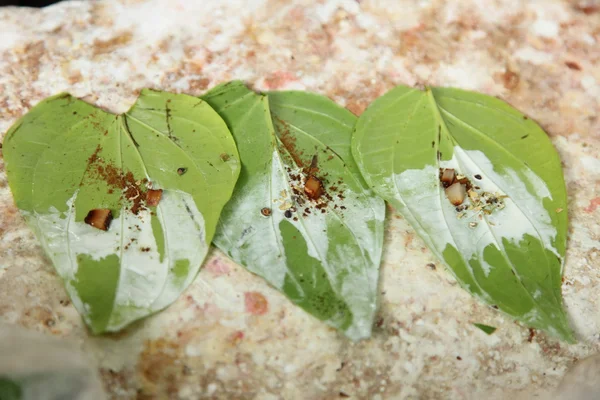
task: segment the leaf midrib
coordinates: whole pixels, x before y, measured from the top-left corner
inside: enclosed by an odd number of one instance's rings
[[[201,174],[206,182],[207,178],[205,173],[190,155],[178,144],[172,141],[169,136],[157,129],[134,117],[130,114],[125,114],[126,117],[131,119],[141,125],[149,129],[167,139],[172,143],[178,148],[180,149],[182,154],[192,163],[197,171],[201,173]]]
[[[338,211],[328,203],[327,207],[341,223],[353,237],[355,243],[361,251],[361,254],[365,268],[362,269],[363,273],[370,285],[370,289],[372,289],[373,283],[366,272],[369,263],[357,237],[352,229],[350,229]],[[345,175],[350,176],[358,187],[362,187],[362,184],[357,180],[352,172],[348,169],[347,165],[336,152],[330,149],[331,153],[341,162],[343,171]],[[289,124],[295,127],[299,133],[306,135],[316,142],[320,146],[327,149],[328,147],[317,138],[301,129],[298,128],[286,121]],[[277,146],[282,149],[289,155],[291,160],[295,164],[294,159],[289,152],[286,147],[282,145],[283,146]],[[373,216],[376,215],[375,210],[371,207],[369,207]],[[364,200],[366,196],[364,193],[357,193]],[[286,177],[286,183],[289,188],[289,179],[287,179],[287,175],[284,170]],[[327,265],[330,265],[325,257],[322,262],[327,262]],[[303,222],[302,216],[298,216],[299,220]],[[303,229],[308,233],[303,223]],[[280,153],[277,151],[278,157]],[[299,168],[301,166],[295,165]],[[277,140],[279,140],[276,135]]]
[[[440,130],[440,134],[434,136],[436,154],[440,154],[441,128],[443,127],[444,134],[454,143],[456,143],[455,139],[450,133],[447,125],[441,116],[433,93],[429,87],[422,96],[427,97],[431,108],[433,112]],[[439,209],[445,222],[446,228],[453,240],[456,249],[458,247],[456,237],[452,229],[450,229],[447,218],[443,210],[442,202],[444,201],[444,194],[439,183],[436,186],[436,192],[438,193]],[[472,267],[468,260],[464,256],[462,252],[458,251],[458,253],[471,277],[474,282],[484,296],[488,296],[487,291],[483,289],[480,283],[476,277]],[[441,167],[440,163],[441,161],[439,156],[435,156],[436,170],[439,171]],[[447,264],[444,257],[441,258]]]

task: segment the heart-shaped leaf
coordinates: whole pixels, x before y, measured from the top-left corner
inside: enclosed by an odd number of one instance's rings
[[[359,119],[353,139],[353,154],[368,184],[402,213],[436,255],[450,267],[461,284],[474,295],[530,326],[542,329],[567,341],[574,340],[562,304],[560,287],[567,232],[566,191],[559,158],[548,137],[538,125],[502,101],[485,95],[446,88],[420,90],[399,86],[375,101]]]
[[[385,211],[383,201],[372,196],[360,177],[351,156],[350,147],[351,133],[357,117],[326,98],[314,94],[298,92],[282,92],[265,95],[256,94],[239,82],[232,82],[215,88],[203,97],[226,121],[237,143],[243,167],[232,200],[224,209],[214,243],[234,260],[265,279],[307,312],[344,332],[349,338],[358,339],[369,336],[376,307],[377,282],[383,239],[383,222]]]
[[[35,232],[63,280],[74,304],[94,332],[115,331],[135,320],[162,309],[174,301],[195,277],[208,250],[222,208],[231,196],[240,168],[235,143],[225,123],[207,103],[194,97],[144,90],[133,107],[123,115],[110,114],[66,94],[44,100],[15,124],[6,135],[3,148],[9,183],[17,205]]]

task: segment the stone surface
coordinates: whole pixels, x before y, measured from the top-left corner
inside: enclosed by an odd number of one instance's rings
[[[353,344],[303,312],[259,279],[214,250],[193,285],[168,309],[117,334],[94,338],[86,330],[49,262],[15,208],[0,158],[0,320],[74,340],[96,361],[111,399],[174,399],[394,399],[547,398],[574,362],[600,349],[600,118],[600,4],[596,1],[509,0],[419,1],[282,0],[216,1],[155,0],[138,1],[65,2],[42,10],[0,8],[0,132],[4,133],[15,120],[43,98],[64,90],[116,113],[128,109],[143,86],[198,95],[220,82],[241,78],[257,89],[304,89],[325,94],[358,115],[371,101],[397,84],[454,86],[499,96],[538,121],[550,135],[563,160],[569,193],[570,237],[563,289],[567,309],[580,342],[569,346],[525,328],[471,298],[437,262],[404,220],[390,210],[384,261],[381,272],[381,308],[372,339]],[[246,298],[263,296],[265,312],[249,312]],[[490,337],[472,326],[475,321],[499,328]]]

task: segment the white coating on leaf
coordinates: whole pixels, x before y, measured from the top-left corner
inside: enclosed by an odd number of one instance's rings
[[[285,209],[294,205],[289,177],[278,151],[273,150],[269,176],[256,177],[253,184],[249,184],[244,193],[235,198],[226,220],[221,222],[215,241],[221,248],[226,249],[232,258],[263,277],[278,289],[283,290],[286,274],[294,281],[293,274],[288,274],[288,268],[280,225],[283,219],[293,225],[299,232],[307,245],[307,256],[316,259],[323,267],[334,291],[346,304],[353,314],[353,323],[345,332],[349,338],[358,339],[369,336],[376,306],[376,297],[378,274],[384,232],[368,226],[369,222],[383,223],[385,215],[385,209],[380,199],[344,189],[344,201],[334,200],[328,204],[328,211],[324,213],[307,203],[297,207],[291,218],[285,217]],[[335,243],[327,226],[339,219],[352,234],[356,242]],[[272,208],[271,216],[265,217],[259,213],[262,207]],[[291,166],[291,174],[302,175],[301,168]],[[344,211],[332,209],[335,204],[346,206]],[[300,208],[310,207],[313,212],[304,214]],[[302,288],[296,284],[297,291],[303,296]],[[363,254],[358,258],[352,255],[357,251]]]
[[[195,277],[197,272],[209,250],[209,245],[206,241],[205,222],[201,212],[197,208],[193,198],[190,194],[178,191],[165,191],[157,209],[157,215],[168,240],[165,244],[165,261],[171,260],[171,268],[177,260],[189,259],[189,270],[187,276],[182,280],[173,274],[168,274],[162,291],[152,305],[152,309],[160,309],[175,301],[183,289],[187,287]]]
[[[259,274],[277,288],[282,288],[287,271],[279,224],[285,217],[279,208],[282,198],[280,194],[285,188],[283,171],[277,170],[273,160],[271,174],[253,176],[243,193],[233,197],[227,211],[228,216],[226,221],[222,216],[214,240],[220,248],[225,249],[234,260],[243,261],[249,270]],[[271,216],[267,217],[261,215],[261,208],[272,208]],[[248,258],[247,246],[252,249],[252,257]],[[278,246],[278,251],[272,251],[273,246]],[[280,157],[274,151],[273,159]],[[262,218],[257,222],[256,217]],[[287,199],[291,200],[288,195]]]
[[[89,323],[89,306],[82,303],[78,292],[70,282],[77,279],[77,255],[84,254],[97,261],[116,253],[120,259],[119,282],[112,314],[106,329],[112,331],[117,330],[136,319],[163,308],[176,299],[195,276],[208,250],[205,235],[204,220],[191,195],[181,192],[164,190],[157,213],[165,238],[165,256],[161,263],[157,244],[152,228],[150,210],[143,209],[136,215],[124,210],[112,221],[108,230],[104,231],[94,228],[82,221],[74,222],[76,192],[67,203],[69,210],[66,217],[55,209],[46,214],[24,213],[38,231],[43,246],[53,261],[59,274],[67,283],[67,287],[75,305]],[[183,279],[175,277],[172,270],[178,260],[189,260],[188,275]],[[116,317],[124,307],[128,307],[124,313]]]
[[[504,199],[505,208],[493,210],[492,215],[485,215],[480,211],[466,210],[464,218],[458,218],[455,208],[448,200],[440,189],[437,166],[429,165],[421,170],[407,170],[394,176],[393,181],[387,183],[398,190],[399,200],[409,212],[407,216],[439,257],[448,244],[457,248],[467,261],[474,257],[478,258],[486,275],[490,272],[492,266],[486,263],[483,256],[483,250],[490,244],[503,251],[502,238],[518,245],[527,233],[540,239],[544,247],[559,255],[553,244],[557,232],[543,203],[543,199],[551,195],[544,182],[529,169],[525,167],[520,171],[506,168],[501,172],[495,171],[493,165],[483,152],[476,150],[465,150],[455,145],[452,159],[440,163],[440,168],[454,168],[457,172],[466,176],[483,191],[509,196]],[[475,179],[473,175],[481,175],[481,180]]]
[[[544,181],[530,169],[526,167],[519,171],[506,168],[503,174],[496,172],[490,160],[480,151],[465,151],[456,145],[454,149],[454,157],[464,170],[463,174],[471,177],[475,174],[481,174],[483,179],[475,181],[484,191],[505,193],[510,197],[505,200],[506,207],[488,216],[488,220],[494,224],[493,228],[497,235],[509,239],[516,244],[526,233],[540,238],[544,246],[553,251],[558,257],[558,252],[553,245],[557,232],[548,212],[544,207],[543,198],[552,198],[549,190]],[[526,219],[522,220],[524,215]]]
[[[328,210],[325,214],[314,208],[310,214],[302,216],[298,215],[298,220],[289,219],[305,240],[308,250],[308,255],[319,260],[327,274],[333,289],[344,301],[353,314],[353,323],[344,333],[353,340],[370,336],[372,322],[376,306],[376,298],[378,271],[383,237],[368,227],[368,221],[383,222],[385,211],[380,199],[357,194],[345,187],[343,202],[331,201],[327,204]],[[356,244],[334,242],[332,249],[330,239],[332,235],[328,227],[329,223],[339,220],[354,237]],[[278,153],[273,153],[273,176],[279,176],[286,173]],[[336,203],[345,207],[345,211],[333,211]],[[356,258],[352,250],[358,250],[363,256]],[[293,173],[301,175],[302,171],[298,168]],[[286,190],[288,197],[291,191],[288,186]],[[282,184],[290,180],[286,177]]]

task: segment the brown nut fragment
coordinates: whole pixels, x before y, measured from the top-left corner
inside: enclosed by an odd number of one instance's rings
[[[100,230],[107,231],[113,218],[111,210],[107,209],[94,209],[89,211],[87,215],[84,220],[85,223]]]
[[[311,175],[306,181],[304,187],[304,191],[307,196],[312,200],[316,200],[321,197],[324,192],[323,186],[321,181],[316,177]]]
[[[146,200],[147,205],[153,207],[157,206],[162,198],[162,194],[163,190],[161,189],[158,189],[154,190],[148,190]]]
[[[456,180],[456,182],[458,182],[465,185],[470,185],[470,181],[465,177],[461,175],[457,175]]]
[[[441,172],[440,180],[445,188],[451,185],[454,180],[455,176],[455,170],[453,169],[443,169]]]
[[[466,185],[456,182],[444,190],[450,202],[455,206],[461,205],[465,198],[467,193],[466,189]]]

